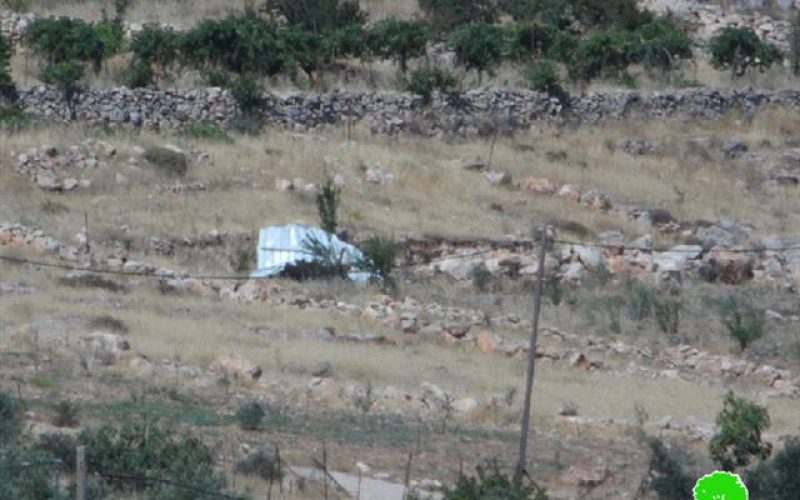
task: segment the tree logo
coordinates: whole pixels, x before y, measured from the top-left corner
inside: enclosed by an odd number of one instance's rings
[[[749,492],[739,476],[732,473],[718,471],[707,475],[698,480],[693,489],[694,500],[749,500]]]

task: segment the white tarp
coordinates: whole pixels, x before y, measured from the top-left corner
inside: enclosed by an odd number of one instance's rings
[[[264,277],[276,276],[288,265],[303,261],[308,262],[313,262],[314,258],[304,245],[305,240],[313,239],[330,244],[337,254],[342,256],[342,263],[346,265],[353,265],[362,259],[363,255],[359,249],[320,229],[296,224],[290,224],[283,226],[277,226],[261,229],[257,249],[257,270],[250,276],[259,278]],[[348,275],[353,281],[366,282],[369,278],[369,273],[356,271],[351,271]]]

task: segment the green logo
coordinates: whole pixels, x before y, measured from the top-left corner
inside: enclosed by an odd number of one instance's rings
[[[749,500],[749,492],[739,476],[732,473],[718,471],[705,476],[698,480],[693,490],[694,500]]]

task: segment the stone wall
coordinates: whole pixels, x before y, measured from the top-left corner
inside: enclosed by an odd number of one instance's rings
[[[668,92],[611,92],[571,98],[568,104],[535,92],[494,89],[435,97],[431,105],[425,105],[421,98],[409,94],[380,92],[335,92],[324,94],[294,92],[267,96],[262,111],[268,124],[292,130],[305,131],[332,125],[344,126],[348,120],[365,125],[375,134],[407,133],[426,136],[449,135],[469,137],[524,129],[537,122],[547,121],[591,124],[606,120],[639,118],[692,120],[717,118],[732,109],[749,113],[770,106],[800,107],[800,91],[774,91],[697,89]],[[73,120],[91,124],[153,129],[179,128],[195,121],[214,121],[224,125],[236,112],[235,102],[227,92],[213,88],[164,91],[120,88],[87,91],[79,95],[73,115],[58,90],[40,86],[21,91],[21,103],[29,113],[53,121]]]

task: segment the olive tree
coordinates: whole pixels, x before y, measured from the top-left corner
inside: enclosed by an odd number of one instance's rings
[[[482,80],[483,72],[491,72],[502,61],[505,42],[505,32],[501,27],[485,23],[471,23],[457,27],[450,37],[450,44],[455,52],[457,61],[468,71],[473,69],[477,71],[479,84]]]
[[[425,53],[426,44],[428,40],[428,31],[422,23],[415,21],[400,20],[393,18],[389,18],[377,22],[371,29],[369,33],[369,44],[377,56],[396,60],[403,75],[408,71],[408,59],[421,56]]]
[[[746,74],[749,69],[754,68],[764,71],[773,65],[781,62],[783,56],[780,50],[772,44],[762,41],[751,28],[747,27],[738,28],[734,27],[726,27],[710,41],[709,50],[711,57],[711,63],[714,68],[722,70],[730,70],[733,78],[740,77]]]

